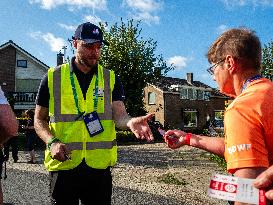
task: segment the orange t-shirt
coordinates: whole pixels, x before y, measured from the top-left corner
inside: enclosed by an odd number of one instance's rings
[[[247,88],[230,104],[225,113],[224,121],[225,137],[225,158],[227,162],[227,168],[230,173],[234,173],[235,170],[240,168],[255,167],[267,167],[273,163],[273,84],[269,79],[261,78],[248,84]]]

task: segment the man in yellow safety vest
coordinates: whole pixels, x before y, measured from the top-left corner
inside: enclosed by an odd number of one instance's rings
[[[76,49],[76,53],[69,63],[49,69],[47,74],[41,82],[36,102],[35,118],[34,123],[36,131],[40,138],[47,144],[47,148],[45,152],[45,165],[50,174],[50,191],[52,204],[78,204],[80,199],[82,204],[111,204],[112,186],[112,179],[110,167],[116,164],[117,158],[117,148],[115,126],[121,129],[129,129],[139,138],[149,141],[153,140],[152,134],[147,122],[154,114],[150,114],[141,117],[131,118],[127,113],[123,101],[124,97],[122,85],[117,75],[111,70],[103,68],[98,62],[101,52],[102,44],[109,45],[104,39],[101,29],[97,26],[88,22],[78,26],[73,37],[73,45]],[[49,116],[49,125],[47,122]]]

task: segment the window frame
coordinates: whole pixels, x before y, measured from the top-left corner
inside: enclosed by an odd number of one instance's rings
[[[23,68],[27,68],[27,64],[28,64],[27,60],[17,60],[17,67]],[[21,65],[22,62],[24,65]]]
[[[148,105],[155,105],[156,103],[156,96],[155,92],[148,92]],[[151,102],[151,94],[155,95],[154,96],[154,102]]]
[[[196,110],[186,109],[184,110],[183,111],[183,116],[184,120],[183,118],[184,127],[187,128],[194,128],[198,127],[198,111]],[[185,113],[195,113],[195,126],[191,126],[185,125]]]

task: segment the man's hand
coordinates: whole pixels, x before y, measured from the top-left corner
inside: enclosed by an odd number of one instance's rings
[[[165,142],[167,143],[168,147],[172,149],[176,149],[184,145],[185,145],[185,139],[186,133],[182,131],[178,130],[169,130],[165,133],[164,138]]]
[[[154,140],[154,138],[149,126],[147,122],[150,119],[155,115],[153,114],[148,114],[145,116],[131,118],[128,122],[127,125],[130,129],[135,135],[138,139],[145,139],[149,142]]]
[[[265,194],[267,199],[271,201],[273,201],[273,165],[270,167],[265,171],[260,174],[255,180],[253,184],[254,186],[255,187],[259,189],[263,189],[267,190]]]
[[[62,162],[67,160],[70,153],[66,145],[60,142],[55,142],[53,143],[52,144],[50,148],[51,154],[51,156],[52,158]]]

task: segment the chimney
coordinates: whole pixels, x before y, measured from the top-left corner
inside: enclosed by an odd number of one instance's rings
[[[187,82],[190,84],[194,83],[193,82],[193,73],[187,73]]]
[[[61,53],[61,50],[57,55],[57,66],[58,66],[64,63],[64,54]]]

